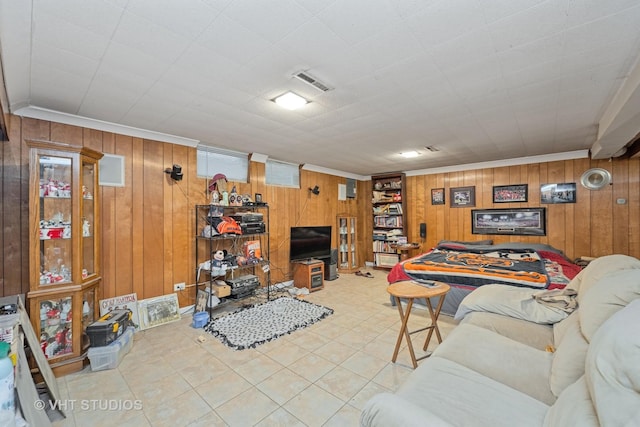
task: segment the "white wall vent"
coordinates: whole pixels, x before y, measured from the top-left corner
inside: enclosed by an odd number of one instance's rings
[[[319,81],[319,80],[311,75],[306,71],[300,71],[293,74],[293,78],[294,77],[310,85],[323,92],[329,91],[333,89],[324,83]]]

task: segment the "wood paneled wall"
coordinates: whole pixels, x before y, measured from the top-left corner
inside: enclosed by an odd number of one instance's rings
[[[206,196],[207,180],[196,177],[196,149],[46,121],[8,116],[9,142],[1,143],[0,175],[2,179],[0,190],[0,221],[3,231],[0,241],[0,295],[27,293],[29,288],[28,265],[28,153],[24,139],[45,139],[86,146],[105,153],[122,155],[125,159],[125,187],[101,187],[102,213],[102,298],[134,292],[142,299],[172,292],[174,283],[195,281],[195,205],[208,203]],[[585,159],[407,177],[407,217],[410,241],[419,241],[418,223],[427,222],[428,232],[422,249],[433,247],[440,239],[473,240],[492,238],[495,242],[526,241],[550,244],[564,251],[569,258],[620,253],[640,257],[640,159],[601,161]],[[359,265],[372,260],[371,181],[357,181],[357,198],[338,202],[338,184],[345,184],[345,178],[304,170],[300,171],[301,189],[265,185],[265,164],[250,162],[249,183],[236,183],[238,193],[261,193],[270,206],[270,255],[273,283],[292,278],[292,270],[288,260],[290,226],[302,225],[335,225],[337,214],[345,213],[357,216]],[[578,185],[577,204],[547,205],[547,234],[543,237],[471,235],[471,208],[449,208],[449,188],[461,186],[476,186],[476,208],[540,206],[540,183],[578,182],[582,173],[592,167],[603,167],[613,174],[613,185],[598,191],[589,191]],[[529,184],[529,202],[493,205],[492,200],[492,185]],[[430,189],[439,187],[446,188],[447,205],[433,206],[430,202]],[[163,170],[173,164],[182,165],[185,178],[179,182],[172,182]],[[178,294],[182,306],[193,303],[192,287]],[[320,195],[314,195],[307,189],[319,185]],[[615,203],[620,198],[627,199],[625,204]]]
[[[421,222],[427,223],[427,237],[422,249],[432,248],[439,240],[476,240],[491,238],[495,243],[522,241],[548,244],[562,250],[571,260],[581,256],[595,257],[616,253],[640,257],[640,159],[614,159],[610,161],[599,161],[587,159],[578,159],[554,162],[407,177],[408,201],[409,241],[420,241],[418,227]],[[471,208],[450,208],[450,187],[476,186],[476,208],[547,207],[547,235],[542,237],[489,235],[472,235],[471,230]],[[540,184],[577,182],[577,199],[575,204],[540,204]],[[492,203],[492,186],[528,183],[528,203]],[[582,172],[594,167],[608,169],[613,175],[612,185],[600,190],[592,191],[583,188],[579,183]],[[430,189],[445,187],[446,205],[432,206],[430,199]],[[618,204],[616,199],[625,199],[626,203]]]
[[[100,187],[102,210],[102,298],[136,292],[141,299],[173,292],[174,283],[185,282],[192,285],[195,281],[195,205],[208,203],[206,192],[207,180],[196,176],[196,149],[46,121],[9,116],[12,124],[9,142],[2,145],[1,171],[2,175],[2,204],[0,215],[3,231],[0,247],[0,266],[1,294],[8,295],[27,292],[29,288],[28,265],[28,151],[24,139],[44,139],[86,146],[104,153],[122,155],[125,159],[125,187]],[[230,188],[235,184],[239,193],[261,193],[270,206],[270,255],[273,283],[290,279],[292,274],[289,262],[289,228],[294,225],[335,225],[337,213],[361,215],[358,232],[363,236],[369,216],[358,210],[359,200],[338,201],[338,184],[345,184],[346,178],[301,170],[301,189],[267,186],[264,182],[264,164],[251,162],[248,183],[229,183]],[[185,178],[178,182],[172,181],[164,170],[174,164],[181,164]],[[179,293],[180,304],[184,306],[194,302],[193,287]],[[369,196],[358,182],[357,194],[364,199]],[[316,196],[307,190],[316,185],[320,186],[320,194]],[[360,253],[369,248],[362,243]]]

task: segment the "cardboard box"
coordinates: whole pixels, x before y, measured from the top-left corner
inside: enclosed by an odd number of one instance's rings
[[[223,284],[213,284],[212,286],[216,296],[220,298],[226,297],[231,295],[231,288],[229,285]]]

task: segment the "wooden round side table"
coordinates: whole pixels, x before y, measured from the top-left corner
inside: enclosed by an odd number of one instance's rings
[[[417,368],[417,361],[430,356],[430,354],[416,359],[410,335],[425,330],[429,330],[426,340],[423,347],[423,351],[426,351],[434,330],[439,343],[443,342],[441,336],[437,323],[438,318],[446,295],[450,291],[450,286],[441,282],[434,282],[436,286],[430,287],[411,281],[404,281],[394,283],[388,286],[387,291],[390,295],[394,297],[402,323],[391,362],[396,362],[397,356],[404,336],[406,339],[414,369]],[[415,298],[425,298],[431,319],[431,325],[423,328],[412,331],[408,330],[408,321]],[[435,297],[440,297],[435,310],[433,308],[431,301]],[[407,299],[407,305],[405,310],[402,309],[401,299]]]
[[[420,245],[416,243],[408,243],[406,244],[399,244],[391,245],[391,247],[396,249],[396,250],[400,255],[400,261],[404,261],[410,258],[410,252],[412,251],[420,248]]]

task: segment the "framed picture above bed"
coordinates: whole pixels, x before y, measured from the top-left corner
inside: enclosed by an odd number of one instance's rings
[[[475,186],[470,186],[468,187],[460,187],[450,188],[450,207],[475,207]]]
[[[520,184],[517,185],[493,186],[493,203],[528,202],[528,184]]]
[[[544,204],[569,203],[576,203],[576,183],[558,183],[554,184],[545,184],[541,185],[541,203]]]
[[[511,209],[474,209],[471,211],[472,219],[472,234],[517,235],[523,235],[542,236],[546,235],[546,208],[513,208]]]

